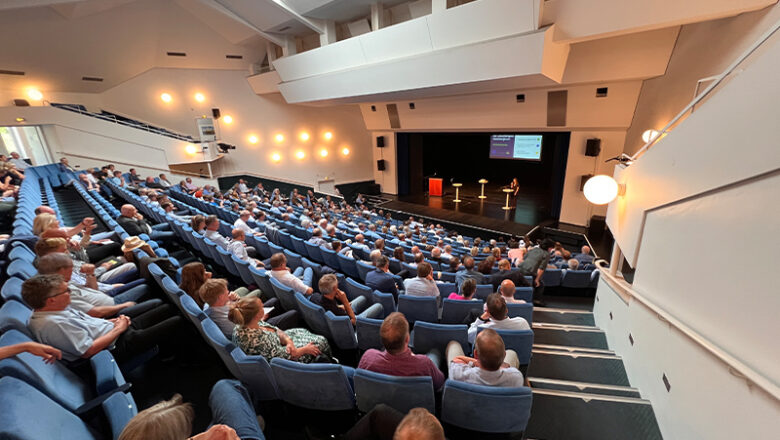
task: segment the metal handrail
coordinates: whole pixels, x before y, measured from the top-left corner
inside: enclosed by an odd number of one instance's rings
[[[660,139],[666,133],[677,123],[700,102],[711,93],[729,75],[756,50],[770,38],[780,27],[780,21],[778,21],[771,27],[721,73],[717,75],[707,78],[713,80],[707,88],[701,93],[695,96],[690,103],[683,108],[670,122],[659,131],[658,135],[651,139],[640,148],[635,154],[631,156],[630,161],[635,161]],[[698,88],[700,83],[696,83]]]
[[[601,272],[601,278],[623,298],[628,303],[631,299],[635,300],[653,312],[660,318],[719,360],[726,364],[731,374],[743,378],[747,383],[749,387],[754,385],[762,389],[776,400],[780,402],[780,388],[769,379],[741,361],[723,350],[701,334],[694,330],[648,298],[635,290],[631,285],[610,273],[605,260],[599,260],[595,263]]]

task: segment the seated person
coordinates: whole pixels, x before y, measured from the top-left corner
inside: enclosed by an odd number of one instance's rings
[[[565,268],[569,270],[578,270],[579,268],[579,262],[577,259],[571,258],[567,261],[567,265]]]
[[[312,236],[307,242],[312,244],[316,246],[321,246],[327,244],[327,241],[321,237],[323,234],[321,229],[317,228],[315,228],[312,232]]]
[[[292,289],[305,295],[310,295],[314,292],[312,286],[314,273],[311,267],[304,268],[300,267],[296,268],[294,272],[290,272],[286,265],[286,256],[282,253],[275,253],[270,259],[271,270],[269,275],[284,285]]]
[[[441,390],[445,380],[444,376],[431,359],[424,355],[413,354],[408,346],[409,340],[409,325],[403,314],[399,312],[394,312],[386,317],[380,328],[380,337],[385,350],[368,349],[363,355],[359,363],[358,368],[385,374],[397,376],[430,376],[433,381],[434,390]]]
[[[205,217],[199,214],[192,217],[190,224],[192,230],[198,233],[203,234],[205,227]]]
[[[389,259],[385,256],[381,255],[376,258],[375,264],[376,270],[369,272],[366,276],[366,285],[371,288],[383,293],[392,293],[397,302],[398,290],[395,277],[390,273],[389,266]]]
[[[417,265],[417,277],[411,278],[404,280],[405,293],[408,295],[417,296],[429,296],[438,298],[440,294],[436,283],[433,279],[431,264],[423,261]]]
[[[591,255],[591,250],[589,246],[586,245],[581,247],[581,253],[576,254],[573,258],[578,261],[579,265],[583,265],[593,263],[594,259],[593,255]]]
[[[474,297],[477,287],[476,281],[472,278],[466,278],[460,286],[460,292],[458,293],[453,292],[449,295],[448,299],[460,300],[477,301],[478,299]]]
[[[456,279],[455,281],[457,286],[460,286],[464,280],[469,278],[475,280],[477,285],[482,282],[483,278],[483,274],[478,271],[474,269],[475,263],[475,259],[471,256],[465,256],[462,261],[463,269],[456,272]]]
[[[206,281],[212,278],[212,273],[206,270],[205,266],[199,262],[191,262],[182,267],[181,282],[179,286],[182,290],[195,300],[196,304],[202,309],[205,304],[200,294],[200,290]],[[262,294],[259,289],[251,291],[245,287],[241,287],[230,293],[236,299],[247,296],[259,296]]]
[[[120,215],[116,220],[119,225],[123,227],[128,234],[132,236],[138,236],[142,234],[146,234],[153,240],[169,241],[175,239],[175,233],[169,230],[170,226],[166,223],[162,223],[151,226],[149,224],[133,205],[129,204],[124,204],[120,210]]]
[[[234,302],[240,299],[240,296],[233,292],[229,292],[227,281],[223,279],[208,279],[203,284],[199,290],[199,295],[204,303],[209,305],[203,311],[220,329],[229,341],[230,340],[235,326],[228,318],[228,313]],[[294,327],[298,321],[298,312],[294,310],[288,311],[283,313],[279,313],[280,308],[276,307],[277,302],[277,298],[273,298],[265,303],[265,307],[272,307],[275,309],[264,315],[262,320],[282,329],[288,329]]]
[[[259,236],[264,235],[260,232],[255,230],[249,226],[247,222],[249,221],[252,216],[251,212],[247,210],[243,210],[239,212],[239,217],[233,224],[234,228],[242,231],[246,234],[249,234]]]
[[[73,277],[77,284],[106,291],[114,288],[113,284],[120,284],[129,282],[138,278],[138,271],[135,265],[119,257],[111,257],[95,265],[81,259],[84,253],[68,251],[68,243],[62,230],[50,230],[45,232],[35,245],[35,253],[39,259],[51,253],[64,253],[70,255],[73,260]],[[95,275],[95,280],[86,280],[86,273],[91,273]],[[99,288],[99,283],[104,283],[104,289]]]
[[[256,259],[249,256],[247,251],[250,247],[246,246],[245,239],[245,234],[243,230],[236,228],[232,230],[232,236],[233,240],[229,243],[227,250],[241,260],[253,265],[256,267],[264,267],[264,263]]]
[[[179,221],[183,223],[190,223],[193,216],[187,215],[181,215],[175,211],[174,206],[171,202],[164,202],[159,205],[165,212],[168,215],[175,220]]]
[[[492,293],[487,298],[486,302],[487,310],[478,318],[471,325],[468,330],[468,338],[470,343],[474,344],[479,327],[510,330],[526,330],[530,329],[528,322],[522,317],[507,318],[508,310],[504,298],[498,293]]]
[[[61,350],[63,358],[68,361],[91,357],[102,350],[109,349],[117,360],[121,362],[143,353],[158,345],[165,349],[172,350],[181,338],[184,323],[171,306],[154,301],[149,301],[136,307],[132,316],[125,315],[109,320],[92,317],[69,306],[70,302],[70,288],[60,275],[37,275],[22,283],[22,298],[34,310],[28,326],[31,332],[38,341]]]
[[[500,285],[498,291],[502,296],[507,304],[522,304],[527,302],[521,299],[515,299],[516,285],[509,279],[505,279]]]
[[[519,387],[525,385],[522,373],[518,370],[519,362],[517,355],[513,350],[505,350],[505,345],[500,335],[494,329],[484,329],[477,335],[473,358],[464,356],[461,344],[451,340],[447,347],[447,357],[449,368],[449,379],[481,385],[507,387]]]
[[[356,313],[364,317],[377,319],[383,315],[383,309],[381,304],[374,304],[369,306],[369,301],[362,295],[350,302],[346,294],[338,288],[338,280],[335,274],[327,274],[322,276],[318,284],[320,293],[315,293],[309,298],[313,303],[322,306],[326,311],[330,311],[337,316],[348,316],[354,326],[356,319]]]
[[[412,408],[406,416],[392,407],[380,403],[367,413],[343,436],[343,440],[445,440],[443,427],[436,417],[423,408]]]
[[[62,253],[53,253],[38,259],[38,273],[44,275],[60,275],[65,282],[69,285],[71,297],[71,307],[95,317],[104,318],[114,316],[127,308],[135,305],[150,294],[148,287],[143,283],[113,297],[94,289],[86,287],[80,287],[76,284],[71,282],[71,278],[73,271],[73,262],[69,255]]]
[[[235,324],[232,341],[248,355],[261,355],[269,361],[275,357],[306,363],[311,363],[319,354],[331,355],[331,350],[327,338],[312,333],[304,328],[294,328],[284,331],[261,320],[264,316],[262,301],[258,298],[249,297],[240,299],[231,306],[228,317]]]
[[[497,291],[501,282],[508,279],[512,281],[515,286],[525,287],[529,287],[530,285],[523,274],[518,270],[511,270],[511,264],[509,260],[505,259],[501,259],[498,264],[499,271],[493,274],[489,278],[489,283],[493,285],[494,291]]]

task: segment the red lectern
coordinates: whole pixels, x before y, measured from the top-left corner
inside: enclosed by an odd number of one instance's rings
[[[429,196],[442,196],[443,178],[429,178]]]

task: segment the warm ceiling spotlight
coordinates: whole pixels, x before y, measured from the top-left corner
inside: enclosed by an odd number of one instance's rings
[[[619,195],[625,194],[625,185],[619,185],[611,176],[605,175],[597,175],[590,178],[585,184],[583,190],[585,196],[587,200],[596,205],[603,205],[611,202]]]
[[[22,117],[18,117],[14,119],[17,121],[15,122],[25,122],[26,120],[26,119]]]
[[[234,121],[233,120],[232,116],[228,115],[224,115],[222,118],[222,121],[226,124],[230,124]]]
[[[249,143],[253,144],[257,144],[259,140],[257,136],[255,135],[250,135],[248,138]]]
[[[350,154],[350,152],[349,148],[345,147],[342,149],[342,153],[345,157],[346,156]]]
[[[331,140],[333,137],[333,133],[331,132],[325,132],[324,135],[324,139],[327,140]]]
[[[302,132],[300,135],[300,140],[303,141],[307,141],[310,139],[310,135],[306,132]]]
[[[41,92],[36,89],[32,88],[28,90],[27,94],[30,99],[38,101],[38,100],[42,100],[43,96]]]
[[[185,150],[187,154],[194,155],[196,152],[197,154],[197,149],[195,145],[191,144],[187,144],[185,147]]]
[[[321,157],[327,157],[328,155],[328,150],[326,149],[321,149],[319,153]]]
[[[172,96],[168,93],[163,93],[160,95],[160,99],[164,102],[166,103],[170,103],[172,100]]]
[[[284,135],[282,134],[277,134],[275,137],[276,142],[282,142],[284,139]]]
[[[648,129],[642,133],[642,140],[646,143],[652,142],[654,140],[661,134],[661,132],[653,129]]]
[[[204,102],[205,100],[205,96],[201,93],[196,93],[194,96],[195,100],[198,102]]]
[[[272,161],[277,162],[279,162],[281,159],[281,155],[278,153],[273,153],[271,156]]]
[[[302,159],[306,156],[305,155],[304,151],[300,151],[296,152],[296,158],[301,159]]]

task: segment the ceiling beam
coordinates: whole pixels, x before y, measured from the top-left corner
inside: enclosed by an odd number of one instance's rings
[[[202,3],[207,5],[251,29],[257,33],[262,37],[280,46],[284,46],[286,43],[285,38],[279,36],[265,31],[257,27],[257,26],[241,17],[239,14],[234,11],[222,0],[200,0]]]
[[[282,0],[265,0],[269,3],[273,4],[287,13],[293,16],[293,18],[312,30],[316,32],[321,35],[325,33],[325,29],[313,21],[303,16],[294,10]]]

